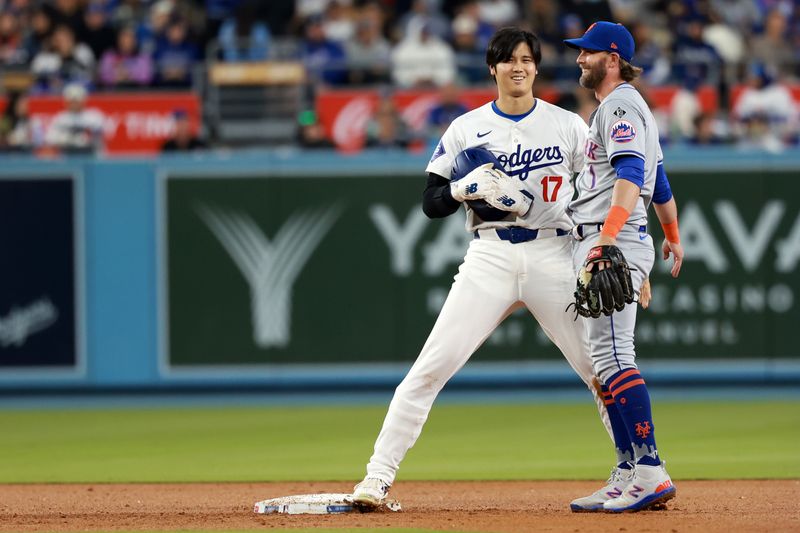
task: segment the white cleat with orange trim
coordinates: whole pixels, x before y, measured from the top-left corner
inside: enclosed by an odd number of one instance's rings
[[[634,472],[632,464],[627,463],[631,468],[624,468],[616,467],[612,470],[611,475],[607,481],[605,486],[590,495],[572,501],[570,507],[573,512],[600,512],[604,511],[603,506],[605,502],[617,497],[621,496],[624,490],[630,482]]]
[[[603,510],[607,512],[633,512],[662,507],[665,502],[675,497],[676,489],[663,465],[658,466],[636,465],[633,476],[619,497],[606,501],[603,505]]]

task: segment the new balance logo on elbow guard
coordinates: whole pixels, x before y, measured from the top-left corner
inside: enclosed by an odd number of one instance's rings
[[[501,202],[501,203],[507,207],[511,207],[512,206],[516,203],[514,200],[509,197],[505,195],[502,196],[497,199]]]

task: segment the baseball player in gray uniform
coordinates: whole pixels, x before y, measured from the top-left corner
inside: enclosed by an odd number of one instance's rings
[[[418,437],[438,393],[500,323],[516,309],[526,306],[595,396],[599,411],[611,435],[603,400],[593,386],[594,377],[584,323],[564,312],[572,297],[575,284],[572,260],[572,223],[565,211],[574,194],[571,178],[583,168],[587,127],[580,116],[535,98],[532,89],[541,55],[539,41],[532,33],[514,28],[499,29],[488,45],[486,60],[498,89],[498,98],[455,119],[442,137],[427,168],[428,182],[423,197],[423,209],[430,218],[448,217],[464,205],[467,213],[467,229],[474,237],[435,324],[417,360],[395,392],[369,462],[365,479],[354,488],[353,501],[366,510],[380,506],[395,478],[399,465]],[[461,179],[450,181],[452,171],[462,155],[480,146],[489,150],[504,169],[499,173],[491,163],[477,167]],[[507,215],[495,220],[482,219],[470,203],[481,198]]]
[[[576,62],[581,70],[580,85],[594,91],[600,105],[591,117],[585,165],[576,180],[577,197],[568,206],[575,225],[574,268],[599,271],[612,265],[602,259],[606,249],[616,245],[630,266],[634,291],[639,291],[654,262],[653,240],[647,231],[647,209],[652,202],[666,236],[662,249],[665,260],[674,255],[672,275],[678,276],[683,257],[677,222],[677,210],[663,166],[656,121],[643,98],[630,83],[642,70],[630,64],[634,53],[634,39],[624,26],[610,22],[598,22],[591,25],[581,38],[565,40],[566,45],[581,50]],[[601,384],[614,434],[618,462],[607,485],[591,495],[574,500],[570,506],[573,511],[629,512],[656,507],[675,496],[676,490],[660,459],[656,444],[648,390],[635,362],[634,331],[637,308],[627,304],[624,309],[594,318],[582,318],[586,325],[594,368]]]

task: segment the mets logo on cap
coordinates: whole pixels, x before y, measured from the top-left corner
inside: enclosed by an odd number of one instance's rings
[[[635,127],[629,122],[624,120],[620,120],[613,124],[611,128],[610,136],[612,140],[618,143],[626,143],[632,141],[636,135]]]

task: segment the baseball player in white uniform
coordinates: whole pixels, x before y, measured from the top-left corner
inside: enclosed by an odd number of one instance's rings
[[[594,395],[604,424],[609,428],[605,407],[593,384],[594,373],[588,353],[588,341],[583,323],[565,311],[575,289],[571,231],[573,224],[565,210],[573,195],[572,176],[583,168],[587,126],[578,115],[534,98],[532,88],[541,56],[539,41],[534,34],[513,27],[499,30],[487,46],[487,63],[498,88],[498,99],[456,118],[445,132],[427,168],[428,182],[423,198],[423,209],[431,219],[452,215],[464,203],[467,215],[466,230],[475,234],[437,320],[416,362],[397,388],[367,468],[366,478],[354,488],[354,502],[366,509],[380,506],[394,481],[399,465],[418,437],[439,391],[509,314],[523,306],[529,310]],[[505,176],[482,165],[461,180],[450,182],[451,171],[459,153],[471,147],[483,147],[495,154],[504,167]],[[481,199],[509,213],[501,220],[487,223],[465,201]]]
[[[86,108],[86,102],[88,93],[85,87],[78,83],[70,83],[62,90],[66,106],[64,110],[56,114],[47,131],[45,137],[46,144],[67,152],[84,152],[100,150],[103,145],[103,128],[104,118],[102,112],[93,108]]]
[[[600,105],[591,117],[589,135],[585,150],[586,164],[576,180],[577,198],[568,205],[575,225],[574,267],[576,271],[601,254],[603,247],[617,246],[630,266],[634,290],[639,290],[654,262],[653,240],[647,231],[647,209],[652,201],[666,236],[662,249],[665,260],[674,255],[673,276],[678,276],[683,256],[677,222],[677,210],[663,166],[657,125],[645,101],[630,83],[642,70],[630,64],[634,51],[634,39],[625,27],[609,22],[596,22],[581,38],[565,40],[566,45],[580,50],[577,62],[581,70],[580,85],[594,91]],[[612,512],[635,511],[656,507],[675,496],[676,490],[660,459],[656,445],[648,390],[636,364],[633,338],[637,310],[635,305],[626,305],[623,310],[595,318],[581,318],[586,324],[594,368],[601,384],[615,438],[617,464],[606,486],[589,496],[573,500],[572,511],[601,511]],[[602,260],[596,266],[599,271],[611,264]]]

